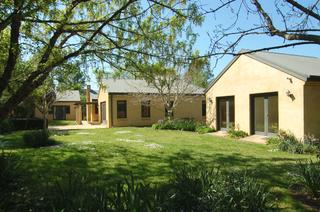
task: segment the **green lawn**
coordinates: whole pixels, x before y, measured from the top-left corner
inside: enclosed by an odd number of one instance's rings
[[[172,131],[156,131],[149,128],[115,128],[111,129],[76,130],[70,131],[65,134],[52,137],[61,143],[57,146],[34,149],[15,146],[22,145],[20,132],[2,137],[2,146],[13,151],[17,154],[23,156],[23,165],[28,171],[29,183],[35,183],[39,180],[49,180],[56,176],[60,176],[72,168],[80,172],[107,176],[110,182],[118,180],[132,174],[142,180],[149,182],[160,183],[167,180],[175,168],[189,164],[196,166],[202,164],[227,170],[236,169],[245,169],[254,176],[262,180],[279,199],[279,207],[290,210],[303,210],[301,203],[294,201],[289,193],[290,175],[295,168],[297,160],[310,158],[310,155],[296,155],[283,152],[276,152],[264,145],[238,141],[226,138],[214,137],[210,135],[200,135],[192,132]]]
[[[77,125],[76,121],[70,120],[50,120],[48,124],[50,125],[48,126],[57,126],[72,125]]]

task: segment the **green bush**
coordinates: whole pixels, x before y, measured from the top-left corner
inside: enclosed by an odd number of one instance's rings
[[[248,136],[248,133],[245,132],[241,130],[233,128],[230,128],[228,131],[229,136],[232,138],[243,138]]]
[[[49,146],[57,144],[55,142],[55,141],[49,138],[49,131],[45,130],[36,130],[34,131],[29,131],[24,133],[23,136],[23,140],[26,145],[26,146],[38,148],[37,147]]]
[[[158,121],[158,123],[152,125],[152,128],[158,130],[174,130],[191,131],[195,131],[199,133],[206,133],[214,131],[215,130],[211,128],[202,123],[199,123],[191,119],[177,119],[173,120],[162,120]]]
[[[220,211],[266,211],[272,204],[272,198],[268,191],[256,180],[247,176],[246,172],[238,172],[223,174],[218,170],[212,169],[208,169],[204,167],[198,168],[187,168],[176,171],[174,176],[170,183],[171,191],[168,193],[170,197],[167,205],[168,209],[175,211],[213,211],[211,210]]]
[[[0,120],[0,134],[3,134],[11,132],[15,130],[14,127],[14,126],[11,120],[7,119],[3,119],[5,120]]]
[[[295,137],[293,133],[280,130],[277,136],[269,138],[268,137],[267,143],[268,145],[272,145],[277,147],[279,150],[297,154],[301,154],[306,153],[314,154],[318,153],[319,155],[320,147],[320,141],[317,139],[311,136],[305,136],[304,141],[300,141]]]
[[[205,125],[200,124],[196,126],[196,130],[194,130],[200,134],[203,134],[212,132],[216,131],[214,129]]]
[[[303,186],[312,196],[316,198],[320,198],[320,162],[319,160],[315,162],[311,160],[307,163],[298,162],[298,168],[295,179],[295,183],[297,183]]]
[[[316,138],[312,135],[308,135],[304,136],[304,143],[303,141],[304,147],[304,151],[305,153],[316,154],[320,154],[320,139]]]

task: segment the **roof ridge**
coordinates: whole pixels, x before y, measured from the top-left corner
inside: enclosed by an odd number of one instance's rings
[[[319,57],[313,56],[304,55],[296,54],[289,53],[277,52],[272,51],[268,50],[263,50],[265,51],[260,51],[249,53],[247,54],[251,54],[260,53],[258,52],[263,53],[278,54],[292,56],[301,57],[312,58],[316,59],[320,59]],[[251,49],[242,49],[238,52],[241,53],[252,51]]]

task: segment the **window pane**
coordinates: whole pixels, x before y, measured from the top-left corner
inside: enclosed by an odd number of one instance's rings
[[[264,117],[265,119],[264,112],[264,97],[255,97],[254,100],[254,108],[255,126],[255,131],[264,132]]]
[[[273,133],[277,133],[278,131],[278,96],[270,96],[268,99],[268,129],[269,127],[268,132]]]
[[[142,102],[141,103],[141,117],[148,117],[146,118],[150,117],[150,101],[144,101]]]
[[[122,100],[123,101],[117,101],[117,118],[127,118],[127,102]]]
[[[70,106],[65,106],[65,111],[68,115],[70,112]]]
[[[234,109],[235,111],[234,102],[234,98],[231,98],[228,100],[229,104],[229,126],[227,127],[231,128],[235,127],[235,120]]]
[[[165,117],[168,117],[169,115],[167,108],[165,106]],[[170,101],[170,104],[172,108],[174,102],[172,101]],[[174,116],[173,110],[171,115]]]
[[[227,128],[227,118],[226,120],[227,116],[226,105],[226,101],[225,99],[221,99],[220,101],[219,99],[219,118],[220,128]]]
[[[206,116],[206,102],[204,99],[202,102],[202,116]]]

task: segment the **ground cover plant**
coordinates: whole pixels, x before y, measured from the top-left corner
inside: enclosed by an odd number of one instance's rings
[[[0,144],[5,150],[11,152],[17,156],[23,158],[21,165],[18,170],[23,170],[24,174],[15,195],[22,198],[9,198],[15,202],[14,206],[21,205],[22,209],[27,204],[35,205],[47,200],[39,190],[44,191],[47,186],[52,188],[47,182],[58,182],[64,184],[58,179],[69,179],[61,177],[62,173],[67,173],[72,169],[84,179],[88,176],[95,178],[99,176],[104,176],[103,185],[95,187],[95,180],[89,184],[96,188],[105,188],[109,193],[120,180],[124,185],[124,179],[130,180],[130,175],[134,176],[134,180],[137,184],[142,183],[147,189],[151,185],[163,186],[172,181],[172,177],[179,172],[175,170],[185,167],[199,167],[203,165],[214,168],[219,168],[222,173],[231,170],[246,170],[246,178],[257,180],[253,182],[248,179],[248,185],[260,185],[277,198],[275,207],[287,210],[306,210],[302,203],[292,198],[289,188],[292,183],[288,181],[289,173],[295,173],[297,169],[296,162],[300,160],[304,161],[310,158],[310,155],[296,155],[284,152],[274,152],[269,146],[237,141],[229,138],[216,137],[206,134],[201,135],[193,132],[175,131],[160,131],[149,128],[114,128],[110,129],[77,130],[61,133],[56,133],[50,137],[57,141],[60,145],[38,148],[27,148],[22,139],[23,133],[18,132],[0,137]],[[102,196],[104,190],[99,190]],[[36,201],[32,197],[39,197]]]

